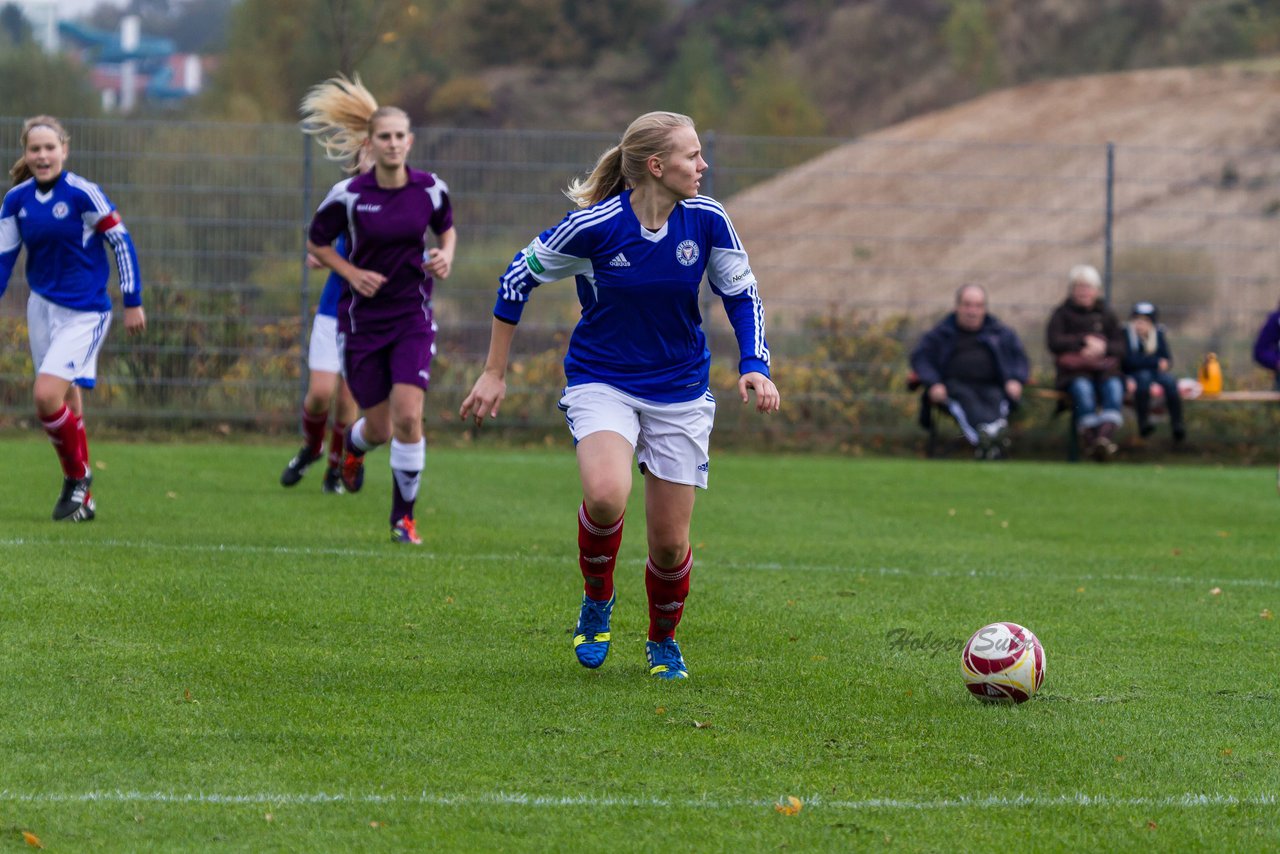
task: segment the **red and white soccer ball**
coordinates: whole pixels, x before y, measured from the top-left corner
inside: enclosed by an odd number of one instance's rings
[[[1037,637],[1023,626],[1010,622],[997,622],[985,626],[976,631],[965,644],[962,653],[962,671],[968,690],[978,699],[986,702],[1009,703],[1021,703],[1031,698],[1041,687],[1045,672],[1045,656],[1043,648]]]

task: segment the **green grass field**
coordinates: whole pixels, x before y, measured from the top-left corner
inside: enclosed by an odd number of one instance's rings
[[[694,583],[680,636],[692,679],[672,684],[653,682],[644,669],[643,502],[633,501],[619,571],[613,653],[598,672],[578,667],[569,644],[581,589],[576,563],[577,474],[570,450],[431,449],[418,517],[427,545],[419,550],[385,543],[390,482],[385,450],[372,454],[364,493],[322,496],[318,469],[291,492],[277,484],[293,446],[95,444],[97,521],[60,527],[47,520],[60,483],[53,452],[43,440],[0,440],[6,467],[0,491],[0,850],[28,850],[24,830],[52,851],[700,850],[1273,849],[1280,845],[1280,650],[1277,500],[1274,469],[942,462],[719,454],[694,516]],[[975,628],[1002,618],[1036,631],[1048,652],[1042,693],[1022,707],[985,707],[966,694],[959,673],[959,646]],[[795,815],[774,808],[789,796],[803,804]]]

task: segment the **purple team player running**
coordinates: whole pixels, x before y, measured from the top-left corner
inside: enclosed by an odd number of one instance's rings
[[[421,545],[414,521],[414,508],[425,458],[422,419],[436,332],[431,301],[433,277],[448,277],[457,241],[447,187],[437,175],[408,168],[405,161],[413,142],[408,115],[396,107],[380,107],[359,81],[336,76],[312,89],[303,103],[306,130],[319,136],[330,158],[349,163],[361,147],[374,159],[374,170],[336,183],[318,209],[309,228],[308,250],[349,283],[338,304],[338,337],[344,377],[364,415],[348,429],[341,481],[349,493],[362,488],[364,453],[390,440],[393,483],[391,533],[393,541]],[[350,260],[343,258],[331,244],[345,233]],[[439,247],[426,247],[427,231],[436,234]]]

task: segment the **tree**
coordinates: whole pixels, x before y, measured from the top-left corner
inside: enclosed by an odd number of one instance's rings
[[[680,43],[678,54],[668,69],[664,85],[664,105],[675,111],[684,113],[693,118],[700,128],[714,129],[723,119],[732,101],[732,88],[716,52],[715,43],[703,29],[695,29],[688,32]]]
[[[6,3],[0,11],[0,28],[8,45],[13,46],[20,46],[30,43],[32,39],[32,29],[20,7],[12,3]]]
[[[1001,83],[1000,48],[992,23],[987,5],[983,0],[952,0],[951,12],[943,25],[943,37],[949,49],[953,64],[956,70],[984,90],[993,88]]]
[[[323,4],[328,29],[327,36],[334,46],[338,70],[350,76],[358,65],[379,42],[387,38],[394,38],[394,25],[401,15],[403,4],[387,0],[326,0]]]
[[[34,42],[29,41],[19,47],[0,51],[0,103],[4,104],[5,112],[11,115],[53,114],[63,118],[97,117],[101,111],[99,97],[92,87],[85,69],[65,57],[45,54]]]
[[[788,68],[788,55],[785,47],[778,45],[759,60],[751,64],[748,74],[741,84],[741,98],[732,111],[729,130],[735,133],[768,136],[816,136],[825,132],[825,123],[822,113],[805,86]]]
[[[548,67],[588,67],[605,49],[624,50],[639,42],[664,19],[665,4],[660,0],[612,0],[606,3],[598,0],[470,0],[465,14],[471,51],[483,62],[494,65],[526,63]]]
[[[228,51],[213,78],[204,105],[221,116],[247,121],[295,119],[297,106],[307,88],[339,72],[350,75],[358,71],[375,96],[391,88],[397,79],[413,71],[401,58],[393,68],[385,68],[384,59],[403,56],[395,49],[401,17],[407,14],[408,4],[391,0],[242,0],[232,8]]]

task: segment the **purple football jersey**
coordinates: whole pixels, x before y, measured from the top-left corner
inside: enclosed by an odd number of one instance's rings
[[[352,265],[381,273],[388,278],[376,295],[364,298],[349,287],[343,294],[338,309],[339,330],[347,334],[378,331],[412,322],[426,329],[432,325],[431,300],[433,281],[422,268],[429,230],[438,236],[452,228],[452,212],[447,185],[433,173],[408,169],[408,182],[402,188],[379,188],[373,170],[335,184],[319,207],[310,225],[309,238],[315,245],[328,246],[341,234],[346,233]]]

